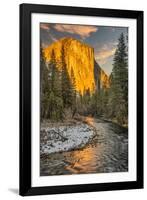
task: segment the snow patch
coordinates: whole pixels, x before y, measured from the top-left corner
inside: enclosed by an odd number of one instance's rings
[[[89,140],[93,138],[94,134],[94,132],[92,128],[86,124],[80,124],[82,125],[67,126],[63,126],[51,128],[43,128],[42,127],[40,135],[41,133],[40,141],[41,139],[40,146],[40,150],[41,154],[48,154],[58,152],[68,151],[74,149],[78,149],[76,148],[82,147],[89,142]]]

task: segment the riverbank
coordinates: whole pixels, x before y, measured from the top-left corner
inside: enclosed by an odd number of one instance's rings
[[[76,174],[101,173],[124,172],[128,172],[128,130],[114,123],[109,122],[104,120],[90,117],[81,117],[80,115],[80,119],[76,119],[75,125],[85,124],[89,126],[93,129],[94,126],[96,131],[92,137],[87,143],[83,145],[83,147],[76,148],[73,150],[64,151],[55,153],[45,154],[42,155],[40,161],[40,175],[43,176],[55,175]],[[68,124],[73,126],[73,122]],[[63,124],[57,124],[61,126]]]
[[[88,143],[90,142],[95,135],[95,131],[93,127],[91,126],[86,122],[84,122],[74,119],[75,120],[70,121],[54,123],[53,122],[45,121],[41,124],[40,139],[40,151],[41,155],[44,154],[48,154],[60,152],[68,151],[77,149],[82,148]]]

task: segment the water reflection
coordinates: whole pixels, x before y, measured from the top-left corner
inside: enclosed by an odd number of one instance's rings
[[[120,127],[118,127],[113,124],[104,122],[98,124],[92,117],[86,117],[86,122],[94,126],[97,132],[96,136],[93,141],[82,149],[72,151],[68,152],[57,153],[51,154],[47,156],[47,155],[41,158],[41,170],[40,175],[44,176],[47,175],[73,174],[91,173],[114,172],[128,171],[128,142],[127,129],[126,131]]]
[[[90,125],[94,126],[94,118],[90,117],[86,117],[85,120],[85,122],[89,124]]]
[[[89,146],[82,150],[74,151],[71,153],[67,153],[66,157],[65,158],[65,162],[69,163],[67,164],[69,165],[65,166],[65,169],[77,174],[78,173],[85,173],[85,172],[89,173],[94,171],[98,163],[98,159],[100,162],[101,158],[102,153],[103,154],[102,152],[103,150],[104,149],[99,146],[99,148],[93,148]]]

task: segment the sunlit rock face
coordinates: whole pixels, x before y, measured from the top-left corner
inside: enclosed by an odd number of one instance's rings
[[[44,53],[45,59],[48,63],[49,62],[51,58],[51,54],[54,49],[55,54],[56,62],[61,64],[61,49],[64,48],[65,54],[65,61],[66,63],[69,76],[71,76],[71,69],[73,69],[76,85],[76,90],[83,95],[84,91],[89,90],[90,92],[91,93],[98,89],[102,87],[109,87],[109,78],[96,62],[94,58],[94,49],[88,45],[81,42],[73,38],[63,38],[53,43],[49,46],[46,48],[44,48]],[[58,66],[60,71],[60,64]]]

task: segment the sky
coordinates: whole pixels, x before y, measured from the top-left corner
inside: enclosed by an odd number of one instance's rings
[[[124,33],[125,37],[128,33],[128,28],[126,27],[103,26],[87,25],[62,24],[44,23],[40,23],[40,36],[41,42],[43,47],[46,47],[60,39],[64,37],[72,37],[81,41],[89,45],[94,48],[94,53],[95,59],[96,61],[105,72],[106,74],[110,75],[112,71],[113,65],[113,59],[116,48],[118,43],[118,39],[121,33]]]

